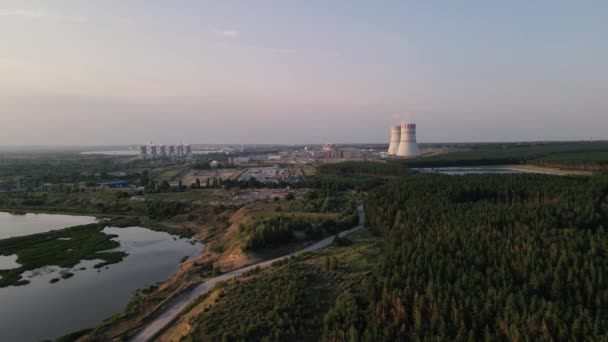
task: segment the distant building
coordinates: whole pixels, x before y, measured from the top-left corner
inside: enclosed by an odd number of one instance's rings
[[[243,164],[245,163],[249,163],[251,159],[252,158],[246,157],[236,157],[231,159],[232,164],[237,165]]]
[[[102,188],[124,188],[129,186],[129,182],[127,181],[113,181],[111,182],[107,182],[101,183],[98,185]]]
[[[320,150],[316,150],[306,149],[305,151],[311,158],[320,159],[358,159],[367,158],[367,154],[364,150],[353,148],[336,148],[336,146],[332,144],[326,144]]]

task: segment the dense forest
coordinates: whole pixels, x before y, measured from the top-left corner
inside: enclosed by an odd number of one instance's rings
[[[419,174],[393,181],[370,192],[366,202],[367,219],[372,230],[384,238],[385,249],[379,267],[354,293],[340,297],[325,318],[323,339],[329,341],[460,340],[562,340],[573,339],[608,340],[608,284],[605,278],[608,273],[608,179],[604,177],[560,177],[540,175],[492,175],[454,176]]]
[[[462,152],[455,152],[392,162],[404,166],[416,168],[425,167],[443,167],[505,165],[529,164],[581,171],[608,171],[608,142],[570,142],[566,143],[551,143],[471,144],[470,151]]]
[[[256,221],[250,225],[239,225],[240,231],[244,236],[244,244],[243,249],[247,251],[279,246],[298,240],[297,235],[304,236],[309,240],[316,240],[326,236],[332,235],[344,230],[354,227],[358,224],[358,216],[354,213],[337,220],[329,218],[323,220],[288,216],[283,215],[266,218]]]

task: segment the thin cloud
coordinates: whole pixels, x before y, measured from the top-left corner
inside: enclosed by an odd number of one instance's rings
[[[41,11],[21,9],[0,9],[0,16],[7,17],[12,17],[35,18],[48,18],[52,16],[49,13]]]
[[[237,30],[227,30],[217,29],[213,29],[212,32],[216,35],[227,38],[235,38],[239,36],[240,34],[241,33]]]
[[[237,44],[221,44],[221,48],[236,49],[250,49],[268,52],[276,54],[299,55],[315,56],[328,57],[335,57],[339,56],[339,53],[330,51],[308,50],[300,49],[282,48],[262,46],[251,45]]]
[[[65,16],[54,13],[44,11],[40,10],[20,9],[0,9],[0,17],[11,17],[33,19],[40,19],[62,21],[81,23],[86,22],[87,18],[80,16]]]

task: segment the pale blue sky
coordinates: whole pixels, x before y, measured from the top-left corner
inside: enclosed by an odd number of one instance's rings
[[[292,1],[250,0],[244,1],[0,0],[0,145],[43,144],[120,144],[148,142],[231,143],[305,143],[388,142],[388,125],[404,119],[417,122],[420,142],[608,139],[608,1]]]

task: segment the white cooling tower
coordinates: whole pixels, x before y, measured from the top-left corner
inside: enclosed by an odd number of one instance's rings
[[[401,133],[399,146],[396,155],[400,157],[415,157],[420,155],[420,151],[416,142],[416,124],[401,124]]]
[[[391,136],[390,143],[388,151],[388,154],[392,156],[396,155],[399,147],[401,131],[401,126],[399,125],[394,125],[396,126],[391,126]]]

